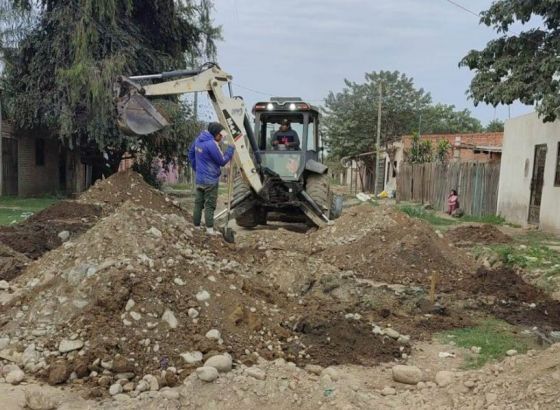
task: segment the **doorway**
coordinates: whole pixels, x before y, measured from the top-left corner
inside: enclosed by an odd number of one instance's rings
[[[540,210],[544,180],[544,174],[547,149],[547,144],[540,144],[535,146],[533,172],[530,187],[531,191],[530,196],[528,223],[538,225],[540,218]]]
[[[15,196],[18,195],[18,140],[14,138],[10,138],[2,137],[2,190],[1,195]]]

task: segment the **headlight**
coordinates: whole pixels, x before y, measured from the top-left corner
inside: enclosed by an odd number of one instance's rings
[[[267,104],[267,110],[271,111],[272,110],[274,109],[274,105],[272,103],[268,103],[270,104]]]
[[[292,102],[289,106],[289,109],[293,111],[296,109],[296,105],[293,103]]]

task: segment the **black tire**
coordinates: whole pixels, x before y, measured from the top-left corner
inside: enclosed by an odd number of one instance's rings
[[[332,203],[332,197],[330,187],[330,179],[328,174],[308,174],[306,181],[306,191],[309,195],[321,209],[326,216],[330,218]]]
[[[242,214],[237,216],[235,220],[238,226],[247,228],[251,228],[255,227],[260,223],[258,210],[255,206]],[[245,182],[239,173],[234,180],[233,195],[233,200],[234,202],[240,198],[248,196],[246,197],[251,198],[247,195],[251,193],[251,189]]]

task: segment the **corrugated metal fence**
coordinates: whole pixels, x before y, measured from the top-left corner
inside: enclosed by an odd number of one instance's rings
[[[446,164],[429,163],[423,164],[401,164],[397,179],[397,199],[403,201],[411,201],[431,204],[436,210],[446,210],[448,196],[451,189],[457,189],[459,196],[460,206],[466,214],[477,216],[496,214],[497,204],[498,185],[500,170],[500,163],[476,162],[454,162]]]

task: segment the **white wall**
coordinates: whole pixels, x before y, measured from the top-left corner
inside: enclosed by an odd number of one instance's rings
[[[509,221],[523,226],[527,225],[530,196],[530,186],[533,169],[535,144],[547,144],[547,151],[544,175],[544,182],[540,214],[540,229],[560,234],[560,187],[554,187],[554,180],[560,136],[560,121],[549,123],[543,123],[536,113],[532,113],[506,121],[501,162],[498,201],[498,213]]]

